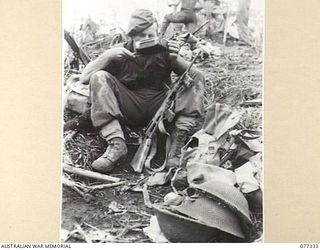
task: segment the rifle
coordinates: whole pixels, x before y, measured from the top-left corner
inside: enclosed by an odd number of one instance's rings
[[[207,20],[201,24],[196,30],[191,33],[193,35],[194,35],[202,29],[205,25],[209,23],[210,20]]]
[[[67,42],[71,48],[76,54],[79,59],[80,57],[80,59],[85,66],[91,61],[84,51],[80,48],[79,47],[71,35],[68,31],[64,30],[64,37]]]
[[[79,130],[84,128],[93,126],[91,121],[90,118],[90,110],[87,110],[87,111],[80,115],[68,121],[64,124],[64,131],[75,130]],[[67,42],[71,48],[76,54],[78,58],[82,61],[82,63],[86,66],[90,61],[89,57],[86,54],[77,44],[71,35],[68,31],[64,30],[64,37]]]
[[[165,116],[170,109],[172,104],[175,99],[177,92],[184,87],[188,85],[184,83],[187,79],[184,78],[190,77],[188,73],[197,58],[201,52],[199,51],[193,59],[188,67],[185,71],[175,82],[173,86],[169,91],[165,99],[156,113],[148,125],[142,142],[139,147],[132,160],[130,164],[134,171],[141,173],[145,164],[148,155],[151,147],[153,138],[157,129],[159,125],[165,118]],[[172,115],[170,118],[173,119]]]

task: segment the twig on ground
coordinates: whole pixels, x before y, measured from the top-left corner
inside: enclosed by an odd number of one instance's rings
[[[120,180],[120,178],[110,176],[103,174],[97,173],[92,171],[74,167],[67,164],[63,164],[63,170],[69,173],[71,173],[87,177],[104,181],[115,182],[119,182]]]
[[[76,230],[70,231],[69,232],[67,236],[64,240],[64,242],[66,242],[71,238],[75,235],[74,234],[78,233],[78,230],[74,229]]]
[[[94,190],[107,188],[114,187],[122,185],[126,183],[126,181],[122,181],[118,182],[109,184],[104,184],[96,185],[88,186],[88,190],[89,188],[92,192]]]
[[[84,221],[82,223],[87,226],[93,229],[98,230],[100,230],[98,228]]]
[[[63,145],[64,145],[74,137],[78,132],[79,131],[75,130],[71,132],[66,135],[63,140]]]
[[[86,234],[79,224],[78,224],[75,226],[78,232],[82,237],[83,235],[84,240],[88,243],[92,243],[92,241]]]

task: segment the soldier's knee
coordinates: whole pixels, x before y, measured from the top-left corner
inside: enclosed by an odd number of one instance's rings
[[[200,71],[196,70],[193,73],[194,84],[195,84],[196,89],[201,90],[205,89],[204,88],[205,82],[205,78],[204,76]]]
[[[107,78],[110,78],[111,74],[106,71],[101,70],[99,71],[98,71],[92,74],[90,78],[90,80],[99,80]]]
[[[195,82],[194,87],[195,95],[201,97],[199,98],[203,98],[205,88],[204,87],[204,82],[200,81],[199,82]]]
[[[102,84],[105,85],[105,83],[108,83],[112,77],[112,76],[109,72],[100,70],[92,74],[90,78],[90,83],[91,87],[97,86]]]
[[[195,78],[200,81],[204,82],[205,81],[205,77],[204,76],[200,71],[196,70],[195,71]]]

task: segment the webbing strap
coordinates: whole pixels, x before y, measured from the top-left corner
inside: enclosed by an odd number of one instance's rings
[[[152,168],[151,165],[151,161],[154,157],[157,151],[157,143],[155,138],[152,142],[152,143],[150,152],[145,162],[145,166],[147,171],[150,173],[163,171],[166,167],[169,151],[171,144],[171,140],[169,136],[167,136],[166,141],[166,153],[165,151],[166,156],[164,161],[162,165],[160,167],[156,168]]]

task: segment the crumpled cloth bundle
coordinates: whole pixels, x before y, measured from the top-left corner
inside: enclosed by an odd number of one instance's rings
[[[208,164],[213,166],[224,167],[223,164],[229,159],[237,163],[239,158],[241,163],[234,167],[236,175],[236,181],[240,188],[241,192],[246,193],[259,189],[261,183],[260,178],[257,174],[262,172],[262,159],[261,155],[262,149],[262,144],[260,140],[261,132],[252,130],[240,129],[236,129],[237,125],[241,118],[242,113],[238,111],[233,111],[225,104],[215,103],[208,108],[205,120],[202,129],[195,133],[183,148],[181,159],[181,167],[184,168],[190,164],[194,163],[203,164]]]

